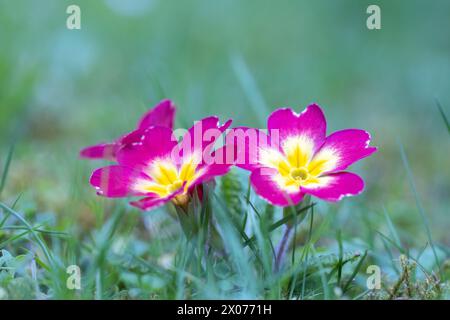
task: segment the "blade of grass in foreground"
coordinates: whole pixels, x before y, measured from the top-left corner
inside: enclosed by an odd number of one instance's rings
[[[40,226],[37,226],[33,228],[33,230],[39,233],[57,236],[67,236],[67,233],[59,231],[47,230],[39,228],[43,225]],[[1,228],[5,230],[28,230],[28,228],[27,227],[17,226],[5,226]]]
[[[18,213],[7,206],[1,202],[0,203],[0,208],[14,216],[26,227],[33,236],[35,239],[37,243],[41,248],[45,255],[47,259],[49,264],[53,265],[54,262],[51,254],[43,240],[42,240],[32,226]]]
[[[271,232],[275,230],[289,221],[295,217],[303,213],[307,213],[310,208],[314,207],[317,203],[313,203],[309,205],[292,214],[287,215],[282,218],[274,223],[270,225],[268,231]],[[245,241],[244,246],[248,245],[255,240],[255,236],[252,236],[252,237]]]
[[[400,239],[392,221],[385,207],[383,205],[383,210],[385,218],[387,222],[391,235],[393,238],[398,247],[402,247]]]
[[[357,265],[353,271],[351,275],[347,281],[343,288],[343,293],[344,293],[349,289],[351,284],[353,280],[356,276],[361,268],[364,261],[367,256],[368,252],[366,249],[364,253],[361,257]]]
[[[432,239],[430,227],[422,205],[420,200],[418,194],[409,164],[405,151],[402,144],[398,141],[399,146],[402,160],[406,171],[409,183],[413,193],[415,199],[416,205],[418,209],[424,225],[429,243],[434,255],[436,265],[440,271],[440,264],[436,250]]]
[[[303,274],[302,286],[301,293],[301,298],[303,301],[305,296],[306,282],[306,266],[308,265],[309,253],[309,247],[311,243],[312,235],[312,231],[314,220],[314,207],[311,207],[310,221],[307,241],[305,245],[305,249],[303,251],[304,256],[305,254],[304,260],[302,256],[304,269]]]
[[[400,271],[397,266],[393,255],[391,251],[390,246],[392,246],[399,250],[402,254],[405,254],[405,251],[400,247],[392,240],[379,231],[375,231],[380,237],[382,241],[385,250],[389,257],[389,261],[391,262],[391,266],[394,271],[395,271],[397,275],[400,275]]]
[[[436,99],[436,104],[444,121],[444,122],[449,133],[450,135],[450,123],[443,109],[441,104],[440,104],[439,100]]]
[[[254,264],[248,259],[242,258],[248,256],[245,251],[245,246],[242,245],[242,239],[239,233],[235,228],[233,222],[230,218],[231,214],[228,209],[228,208],[218,196],[212,193],[213,197],[216,210],[215,211],[215,216],[220,227],[222,236],[226,236],[226,241],[224,241],[226,252],[229,252],[229,257],[239,277],[239,282],[245,290],[241,292],[239,296],[232,298],[240,298],[253,299],[259,296],[258,292],[261,290],[259,280],[258,282],[254,270]]]
[[[12,145],[9,150],[4,168],[2,174],[2,176],[0,182],[0,194],[1,194],[3,190],[6,183],[6,180],[13,154],[14,150],[14,145]]]
[[[339,251],[339,260],[337,266],[337,273],[338,271],[337,278],[337,283],[339,287],[341,286],[341,282],[343,263],[343,251],[342,234],[341,230],[338,230],[337,235],[337,239]]]
[[[318,259],[319,272],[322,284],[323,291],[323,295],[325,300],[329,300],[330,299],[330,295],[327,277],[326,274],[324,267],[320,259]],[[317,253],[314,247],[314,245],[312,245],[311,244],[310,249],[313,255],[313,257],[317,257]]]

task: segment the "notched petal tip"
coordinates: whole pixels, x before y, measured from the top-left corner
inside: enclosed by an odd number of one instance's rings
[[[325,119],[324,113],[321,107],[316,103],[311,103],[303,110],[299,113],[295,111],[292,107],[282,107],[275,110],[269,115],[269,117],[276,113],[283,113],[290,114],[292,117],[299,118],[303,115],[309,112],[316,112],[320,113]]]
[[[272,111],[268,117],[268,121],[269,123],[270,119],[274,117],[283,115],[284,116],[289,116],[297,118],[301,115],[300,114],[294,111],[293,108],[289,107],[283,107],[279,108],[275,109],[277,110]]]
[[[379,148],[375,146],[370,146],[370,145],[372,138],[371,134],[367,131],[360,129],[354,129],[356,130],[360,130],[364,132],[365,133],[367,137],[365,147],[370,153],[369,155],[370,155],[378,151]]]

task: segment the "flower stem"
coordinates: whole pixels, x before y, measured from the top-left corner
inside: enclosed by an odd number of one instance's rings
[[[275,262],[275,272],[279,271],[285,256],[288,250],[291,237],[292,233],[292,229],[293,229],[291,225],[286,225],[283,235],[282,239],[281,239],[276,251]]]

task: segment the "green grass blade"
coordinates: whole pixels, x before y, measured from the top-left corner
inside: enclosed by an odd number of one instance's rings
[[[248,256],[242,244],[242,239],[233,222],[230,218],[231,214],[226,205],[222,202],[220,197],[215,196],[214,199],[217,204],[214,216],[220,226],[223,235],[226,235],[226,241],[224,241],[225,249],[229,256],[229,258],[239,277],[240,282],[245,290],[240,293],[240,297],[251,298],[256,297],[256,293],[260,284],[257,280],[254,270],[254,264],[248,259],[243,258]],[[261,263],[261,259],[257,253],[255,254],[258,264]]]
[[[389,261],[391,262],[391,266],[394,271],[395,271],[397,275],[400,275],[400,270],[399,270],[397,265],[394,260],[395,260],[390,248],[390,244],[391,244],[395,247],[398,248],[393,240],[391,240],[385,236],[380,232],[376,231],[378,235],[380,235],[383,246],[385,250],[389,257]],[[399,252],[403,253],[402,249],[400,248]]]
[[[7,157],[2,174],[2,176],[0,182],[0,194],[1,194],[5,186],[6,182],[6,180],[9,169],[13,154],[14,150],[14,145],[12,145],[9,150]]]
[[[393,245],[399,252],[406,255],[407,254],[406,251],[393,240],[388,237],[381,232],[380,231],[376,231],[376,233],[380,235],[383,239],[389,242],[389,244]]]
[[[383,207],[383,209],[384,215],[388,225],[391,235],[393,238],[398,247],[402,247],[402,245],[400,239],[393,223],[385,207]]]
[[[14,216],[24,225],[27,227],[27,228],[31,233],[35,239],[37,243],[41,248],[50,264],[53,264],[53,259],[51,254],[46,245],[33,228],[19,213],[13,210],[1,202],[0,203],[0,208]]]
[[[415,183],[413,177],[405,151],[402,145],[399,140],[399,144],[401,156],[405,169],[407,173],[408,180],[414,196],[417,207],[424,225],[429,244],[432,249],[435,260],[436,265],[440,268],[440,262],[432,239],[430,226],[421,202],[419,198]]]
[[[318,264],[319,268],[319,272],[322,284],[324,297],[325,300],[329,300],[330,299],[330,295],[328,282],[325,270],[321,260],[319,259],[317,259]],[[317,255],[317,253],[314,247],[314,245],[311,245],[310,248],[314,257],[318,256]]]
[[[0,229],[1,229],[8,219],[10,215],[10,213],[9,212],[5,212],[4,218],[0,221]],[[17,197],[13,203],[10,208],[14,210],[15,207],[21,198],[23,194],[24,193],[20,193],[18,197]]]
[[[252,251],[258,261],[261,261],[258,253],[258,249],[253,243],[256,238],[255,236],[249,237],[244,230],[245,226],[242,226],[232,214],[228,215],[229,220],[234,227],[242,238],[244,239],[244,243],[243,248],[244,248],[248,245],[249,247]],[[212,193],[212,195],[219,205],[225,212],[227,209],[226,205],[223,202],[216,194]],[[257,209],[252,205],[253,211]]]
[[[270,226],[269,230],[272,231],[278,228],[291,220],[297,216],[303,213],[307,213],[309,209],[310,209],[316,205],[316,203],[313,203],[301,209],[296,212],[285,216]]]
[[[292,214],[285,215],[285,216],[276,222],[269,226],[269,232],[271,232],[277,229],[286,223],[302,213],[304,213],[308,212],[308,210],[316,205],[317,204],[313,203]],[[253,235],[252,237],[247,240],[244,244],[245,247],[255,240],[255,238]]]
[[[261,215],[260,213],[254,205],[250,200],[249,196],[246,200],[249,205],[258,217],[260,219],[261,219]]]
[[[341,230],[338,230],[337,234],[337,238],[339,251],[339,260],[337,266],[337,272],[338,270],[337,279],[337,283],[340,288],[342,273],[342,269],[344,264],[343,261],[343,251],[342,234]]]
[[[450,123],[446,115],[442,106],[439,101],[439,100],[436,99],[436,104],[443,119],[447,129],[450,135]]]
[[[4,248],[9,244],[25,236],[30,233],[30,230],[25,230],[25,231],[15,235],[11,237],[10,237],[4,241],[0,243],[0,248]]]
[[[304,267],[302,285],[301,296],[302,300],[304,299],[306,286],[306,267],[308,263],[309,255],[309,247],[311,242],[312,236],[312,230],[314,222],[314,207],[311,207],[310,221],[307,240],[303,254],[305,255],[304,260]]]
[[[49,230],[41,229],[40,226],[37,226],[33,228],[33,231],[44,234],[59,236],[66,236],[69,235],[65,232]],[[4,226],[0,229],[7,230],[28,230],[28,228],[27,227],[19,226]]]
[[[357,265],[353,271],[350,277],[344,286],[343,291],[344,294],[347,291],[351,284],[353,280],[356,276],[361,268],[364,261],[367,256],[368,252],[367,249],[361,257]]]

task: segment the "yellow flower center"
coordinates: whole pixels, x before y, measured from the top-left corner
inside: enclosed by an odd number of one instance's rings
[[[184,162],[181,167],[178,168],[170,159],[165,159],[161,160],[154,160],[145,172],[152,178],[152,181],[147,181],[141,180],[136,182],[135,189],[137,190],[148,193],[148,192],[157,194],[161,198],[168,196],[179,189],[185,184],[183,194],[186,193],[190,185],[198,176],[197,165],[192,158]]]
[[[306,180],[309,174],[306,168],[294,168],[290,170],[290,177],[295,180],[300,181]]]
[[[262,165],[276,169],[279,173],[274,178],[280,187],[288,191],[294,192],[298,191],[300,187],[319,183],[318,179],[322,173],[328,170],[337,160],[336,154],[331,150],[323,150],[314,156],[314,145],[312,140],[304,136],[294,136],[289,138],[283,143],[282,148],[283,153],[270,149],[260,149],[260,161]]]

